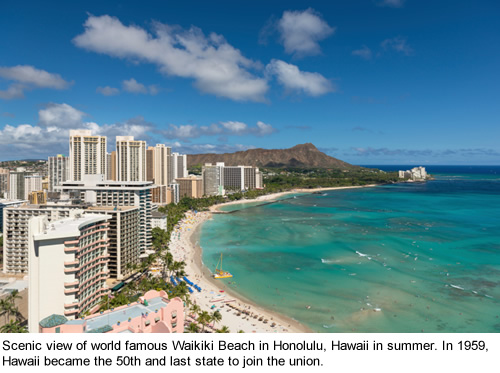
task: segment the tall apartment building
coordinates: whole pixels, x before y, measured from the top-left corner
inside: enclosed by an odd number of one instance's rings
[[[225,189],[242,190],[247,190],[251,189],[262,188],[262,175],[258,168],[250,166],[225,166],[224,169],[224,185],[223,183]]]
[[[158,144],[153,147],[151,146],[147,148],[146,155],[147,160],[146,171],[146,180],[151,181],[158,187],[153,193],[154,195],[154,202],[160,204],[167,204],[167,187],[171,182],[173,176],[172,157],[171,148],[162,144]]]
[[[33,172],[29,172],[24,168],[19,167],[16,171],[10,172],[9,179],[9,199],[14,200],[25,200],[25,177],[34,174]]]
[[[105,181],[103,175],[86,176],[83,181],[73,182],[67,181],[57,188],[60,192],[69,194],[76,191],[80,193],[80,199],[84,202],[96,206],[138,206],[140,217],[139,242],[139,247],[141,253],[151,249],[152,244],[151,229],[151,217],[152,207],[151,190],[153,186],[152,182],[145,181],[141,182],[137,181]]]
[[[49,182],[48,191],[53,192],[55,191],[54,187],[60,185],[63,181],[67,181],[70,177],[69,172],[69,158],[60,154],[56,156],[48,158],[48,174]]]
[[[0,168],[0,199],[7,198],[8,196],[10,185],[10,171],[7,169]]]
[[[40,175],[36,174],[31,174],[33,175],[26,175],[24,178],[24,195],[23,199],[28,200],[29,200],[29,196],[34,192],[42,191],[42,178]]]
[[[28,271],[28,223],[31,218],[39,216],[47,216],[49,222],[58,220],[69,217],[72,212],[82,207],[67,205],[33,205],[25,204],[17,207],[7,207],[3,209],[3,213],[4,217],[3,222],[3,238],[4,242],[3,249],[3,270],[5,273],[20,274],[26,274]]]
[[[187,167],[187,157],[186,155],[182,155],[178,153],[173,153],[171,154],[172,162],[171,160],[172,168],[172,179],[174,180],[178,178],[183,178],[188,176]]]
[[[173,178],[172,169],[171,147],[168,147],[163,144],[158,144],[154,147],[150,147],[150,149],[154,150],[154,170],[153,175],[155,185],[168,185],[172,182]]]
[[[4,209],[10,207],[17,207],[22,205],[26,203],[26,201],[22,200],[16,200],[0,199],[0,232],[2,232],[3,234]],[[1,249],[3,250],[3,248],[0,248]]]
[[[109,220],[109,229],[108,233],[109,243],[108,252],[110,256],[108,266],[110,273],[110,277],[120,280],[132,273],[132,267],[139,264],[139,242],[140,218],[139,207],[132,206],[100,207],[93,206],[88,208],[84,213],[101,214],[112,216]]]
[[[107,162],[107,140],[106,136],[92,136],[92,132],[89,130],[71,130],[70,133],[69,153],[70,163],[70,175],[69,179],[75,181],[81,181],[84,175],[107,174],[106,170]]]
[[[116,136],[116,159],[117,181],[146,181],[146,141],[136,141],[133,136]]]
[[[146,180],[149,181],[154,181],[155,163],[155,147],[149,147],[147,148],[146,153]]]
[[[219,195],[224,195],[224,162],[219,162],[214,165],[210,164],[211,163],[205,164],[202,168],[202,175],[203,183],[204,195],[208,196]]]
[[[179,186],[179,198],[182,199],[183,197],[196,198],[201,198],[203,195],[203,181],[201,177],[195,176],[193,175],[188,177],[182,178],[176,178],[176,182]]]
[[[175,203],[175,204],[179,203],[181,197],[180,196],[180,188],[179,184],[175,183],[168,185],[169,191],[170,193],[167,192],[167,203]],[[170,200],[169,198],[170,196]]]
[[[109,215],[90,214],[85,216],[80,215],[50,223],[46,217],[33,218],[29,224],[29,291],[28,312],[29,332],[39,332],[39,321],[53,314],[59,314],[72,319],[88,311],[94,311],[104,296],[109,292],[106,281],[109,275],[108,264],[109,259],[108,248]]]

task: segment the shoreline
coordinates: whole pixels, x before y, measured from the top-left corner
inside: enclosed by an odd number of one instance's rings
[[[185,270],[189,279],[200,286],[204,290],[191,295],[191,301],[199,306],[201,310],[212,312],[219,309],[223,319],[216,324],[214,329],[220,328],[222,325],[226,325],[232,333],[242,330],[247,333],[271,333],[275,332],[284,333],[310,333],[315,332],[298,321],[280,313],[275,312],[258,305],[235,292],[223,282],[213,278],[212,274],[202,261],[202,249],[199,243],[199,239],[203,223],[212,218],[213,213],[221,212],[220,208],[224,206],[264,201],[274,201],[278,198],[288,194],[321,192],[331,190],[363,188],[377,186],[377,184],[372,184],[361,186],[334,187],[307,189],[298,189],[261,196],[254,199],[234,201],[216,205],[210,207],[210,211],[194,213],[189,211],[179,223],[179,227],[172,232],[171,241],[171,251],[175,260],[183,260],[186,264]],[[251,314],[248,316],[242,313],[238,316],[239,312],[230,307],[226,301],[242,310],[247,310]],[[269,323],[264,323],[258,319],[262,316]],[[255,314],[259,315],[257,319],[252,318]],[[276,327],[271,327],[271,323],[276,323]],[[215,305],[214,309],[210,308]]]
[[[276,201],[280,197],[291,194],[303,193],[307,193],[324,192],[334,190],[353,189],[373,187],[378,186],[383,184],[370,184],[368,185],[356,186],[334,187],[330,187],[307,189],[295,189],[288,191],[276,193],[260,196],[254,199],[245,199],[214,205],[210,207],[210,212],[224,212],[220,209],[223,207],[232,205],[237,204],[242,204],[258,202],[267,202]]]
[[[226,325],[233,334],[241,330],[246,333],[287,333],[298,333],[313,332],[310,329],[297,321],[259,306],[232,291],[222,281],[214,280],[209,270],[202,262],[202,249],[199,244],[201,225],[212,217],[211,212],[199,212],[195,214],[189,211],[180,223],[180,228],[172,233],[171,244],[171,251],[175,260],[184,260],[186,264],[185,270],[189,279],[201,287],[202,291],[191,294],[191,299],[193,303],[199,306],[201,310],[211,312],[219,309],[223,319],[215,325],[214,330]],[[238,316],[238,312],[228,305],[227,301],[233,305],[250,312],[249,316],[242,313]],[[261,316],[269,322],[258,321]],[[252,318],[254,314],[258,315],[257,319]],[[276,323],[275,328],[270,325]],[[210,308],[215,305],[214,309]]]

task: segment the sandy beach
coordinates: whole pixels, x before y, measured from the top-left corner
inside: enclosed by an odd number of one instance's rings
[[[220,208],[223,207],[236,204],[242,204],[256,202],[268,202],[276,200],[281,197],[291,194],[303,193],[307,193],[324,192],[334,190],[351,189],[373,187],[378,185],[376,184],[368,184],[370,185],[357,186],[335,187],[318,188],[310,189],[294,189],[289,191],[271,194],[261,196],[254,199],[233,201],[222,204],[215,205],[210,207],[210,211],[215,212],[221,211]]]
[[[220,211],[220,207],[235,204],[239,204],[263,201],[271,201],[288,194],[303,193],[310,193],[338,189],[361,188],[359,187],[339,187],[337,188],[298,189],[290,191],[262,196],[255,199],[235,201],[217,205],[211,207],[210,212],[200,212],[196,213],[189,211],[172,234],[170,244],[170,250],[175,260],[183,260],[186,264],[185,270],[190,280],[202,288],[202,292],[196,292],[191,295],[191,300],[203,310],[211,312],[219,310],[222,315],[222,320],[215,325],[215,329],[219,328],[224,325],[228,327],[231,332],[261,333],[286,332],[296,333],[303,332],[311,332],[311,330],[297,321],[280,314],[275,313],[258,306],[236,294],[226,287],[223,281],[214,279],[210,270],[202,264],[202,249],[199,244],[200,226],[207,220],[212,218],[212,212]],[[368,185],[360,187],[370,187],[375,185]]]

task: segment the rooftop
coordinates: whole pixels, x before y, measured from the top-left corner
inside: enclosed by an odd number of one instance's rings
[[[138,209],[140,208],[137,206],[92,206],[87,208],[88,211],[104,211],[108,212],[119,211],[128,211]]]
[[[35,235],[35,240],[44,240],[72,236],[76,237],[80,235],[80,230],[83,226],[109,219],[112,217],[110,215],[90,214],[86,214],[81,216],[77,216],[73,218],[69,218],[63,219],[47,224],[45,228],[43,233]]]
[[[132,304],[126,308],[114,311],[86,319],[87,323],[87,331],[90,332],[96,329],[102,328],[108,325],[113,325],[119,322],[128,321],[129,318],[133,319],[147,313],[153,313],[169,304],[161,297],[156,297],[148,300],[148,306],[138,303]]]
[[[152,213],[152,217],[155,218],[165,218],[168,216],[164,214],[157,211],[153,211]]]

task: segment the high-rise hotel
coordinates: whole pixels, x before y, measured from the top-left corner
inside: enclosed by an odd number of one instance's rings
[[[70,137],[69,149],[70,159],[70,180],[75,181],[81,181],[85,175],[107,174],[107,140],[106,136],[92,136],[92,132],[89,130],[70,130]]]
[[[40,320],[54,314],[59,314],[73,319],[87,311],[94,312],[100,301],[109,291],[106,281],[109,276],[108,261],[109,261],[108,246],[109,215],[88,214],[83,216],[78,214],[73,217],[49,223],[47,217],[37,217],[30,220],[29,227],[29,315],[28,319],[30,332],[38,332],[38,324]]]
[[[116,136],[116,154],[117,176],[117,181],[146,181],[146,141],[136,141],[133,136]]]

